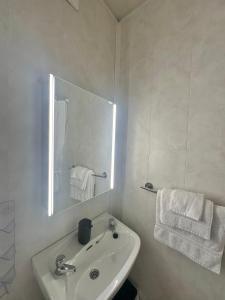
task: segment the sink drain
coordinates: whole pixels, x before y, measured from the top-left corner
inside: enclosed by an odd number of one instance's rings
[[[89,274],[90,278],[93,280],[97,279],[99,277],[100,273],[98,269],[92,269]]]

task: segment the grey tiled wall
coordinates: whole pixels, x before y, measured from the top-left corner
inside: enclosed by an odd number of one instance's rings
[[[176,187],[205,193],[208,198],[213,199],[216,203],[225,205],[225,51],[225,1],[195,0],[151,0],[133,15],[122,22],[121,73],[122,80],[121,87],[128,101],[128,133],[126,171],[126,182],[123,203],[123,219],[139,233],[142,239],[142,249],[132,275],[143,294],[143,299],[162,300],[166,299],[187,300],[224,299],[225,289],[224,285],[225,275],[225,267],[224,262],[221,276],[216,276],[171,250],[153,240],[153,231],[155,216],[155,196],[138,188],[148,180],[158,187]]]

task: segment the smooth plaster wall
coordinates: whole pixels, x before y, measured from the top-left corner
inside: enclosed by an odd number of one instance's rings
[[[223,300],[225,293],[225,259],[223,260],[221,276],[217,276],[163,245],[153,240],[153,232],[155,220],[155,195],[138,188],[149,180],[157,187],[176,187],[205,193],[207,197],[225,206],[225,37],[224,33],[225,23],[225,0],[152,0],[121,23],[121,58],[120,87],[129,104],[126,173],[126,181],[123,202],[123,220],[140,234],[142,242],[141,251],[132,273],[132,278],[139,288],[143,300],[163,300],[167,299],[186,300]]]
[[[7,183],[9,187],[9,198],[16,201],[16,264],[17,276],[12,288],[11,294],[4,299],[11,300],[39,300],[43,298],[33,277],[31,266],[31,256],[72,230],[81,217],[93,217],[110,208],[109,207],[110,194],[70,209],[50,218],[47,217],[47,211],[43,204],[47,195],[42,193],[42,132],[47,130],[42,125],[42,115],[43,103],[46,99],[45,91],[47,83],[48,73],[51,72],[102,96],[113,100],[114,94],[114,78],[115,56],[116,22],[102,4],[97,0],[81,0],[79,13],[72,9],[65,0],[0,0],[0,40],[1,53],[0,57],[1,107],[1,130],[5,128],[1,134],[1,152],[0,169],[1,185],[5,180],[4,191],[1,187],[1,198],[7,194]],[[9,169],[9,181],[7,177],[7,162]],[[9,39],[9,46],[5,43]],[[2,106],[6,102],[6,107]]]

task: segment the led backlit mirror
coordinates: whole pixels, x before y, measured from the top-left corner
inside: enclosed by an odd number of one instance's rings
[[[115,147],[116,115],[116,105],[109,101],[62,79],[50,74],[49,77],[49,139],[48,168],[48,215],[50,216],[66,208],[94,198],[114,188],[114,169]]]

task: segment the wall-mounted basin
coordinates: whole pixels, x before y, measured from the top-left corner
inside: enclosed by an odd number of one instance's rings
[[[35,276],[46,299],[51,300],[104,300],[111,299],[119,289],[129,274],[138,254],[140,247],[140,239],[138,235],[121,222],[114,218],[116,222],[116,232],[118,236],[108,229],[109,220],[113,217],[106,213],[96,218],[93,222],[92,239],[86,246],[81,246],[77,240],[77,232],[73,232],[36,255],[32,259],[33,268]],[[76,266],[76,272],[60,276],[55,275],[56,264],[55,266],[56,258],[61,254],[65,255],[67,259],[65,263]]]

